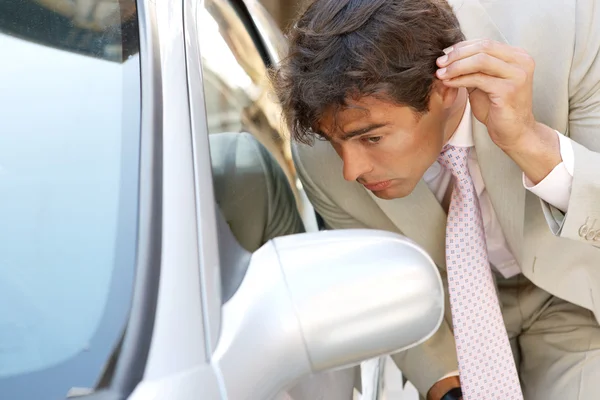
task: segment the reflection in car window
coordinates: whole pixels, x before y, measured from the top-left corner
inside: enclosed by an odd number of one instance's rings
[[[274,101],[269,86],[265,63],[245,25],[229,2],[225,0],[206,0],[203,7],[199,8],[198,27],[203,67],[204,85],[216,200],[233,233],[243,247],[250,251],[255,251],[268,240],[276,237],[300,232],[304,230],[300,212],[297,208],[299,193],[295,185],[295,176],[290,154],[288,137],[283,130],[280,105]]]
[[[140,129],[140,86],[137,20],[134,0],[65,1],[61,0],[13,0],[0,2],[0,92],[0,304],[0,399],[63,399],[72,387],[94,388],[125,327],[132,294],[136,247],[139,139]]]

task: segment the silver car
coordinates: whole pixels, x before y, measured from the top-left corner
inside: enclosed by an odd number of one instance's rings
[[[414,346],[436,332],[444,312],[440,275],[428,255],[402,236],[371,230],[323,231],[294,171],[289,140],[277,101],[270,93],[266,70],[285,53],[285,40],[263,8],[252,0],[0,0],[0,400],[92,399],[173,400],[267,400],[312,374],[355,366],[360,362]]]

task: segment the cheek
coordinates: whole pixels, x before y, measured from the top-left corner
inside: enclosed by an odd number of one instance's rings
[[[389,136],[380,144],[369,149],[370,159],[375,170],[379,173],[404,179],[409,178],[415,174],[414,169],[419,157],[419,143],[407,135],[398,135],[399,137]]]
[[[424,135],[432,145],[439,146],[439,150],[441,150],[444,138],[445,119],[443,115],[439,114],[432,114],[426,116],[422,119],[423,124],[420,129]]]
[[[427,147],[427,138],[419,132],[413,132],[410,134],[399,134],[389,140],[388,145],[380,147],[385,148],[385,149],[381,155],[381,159],[390,160],[394,160],[396,164],[398,164],[404,168],[414,165],[422,154],[423,150]]]
[[[411,178],[416,180],[421,179],[425,172],[436,160],[442,147],[443,141],[443,135],[438,127],[431,123],[418,127],[421,129],[415,129],[409,140],[405,141],[399,157],[402,160],[401,167]]]
[[[444,134],[442,121],[436,118],[432,118],[422,125],[416,134],[415,140],[418,142],[415,151],[419,151],[420,157],[425,157],[426,161],[432,163],[437,157],[443,146]]]

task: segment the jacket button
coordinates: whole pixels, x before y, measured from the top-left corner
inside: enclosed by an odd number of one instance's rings
[[[591,226],[588,224],[589,220],[589,218],[587,218],[585,223],[580,228],[578,232],[580,237],[581,237],[586,240],[591,241],[600,241],[600,229],[592,229],[595,227],[596,221],[595,219],[592,223]]]

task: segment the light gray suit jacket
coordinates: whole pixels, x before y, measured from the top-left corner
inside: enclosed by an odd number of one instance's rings
[[[484,181],[506,239],[525,276],[537,285],[554,295],[593,311],[600,321],[600,6],[593,0],[450,0],[467,39],[487,38],[523,48],[536,59],[534,91],[534,111],[536,119],[573,139],[575,160],[574,177],[568,212],[564,215],[523,188],[522,173],[516,164],[491,141],[484,125],[473,119],[475,145]],[[314,147],[295,145],[294,156],[299,174],[310,199],[330,229],[359,228],[373,228],[399,232],[409,237],[426,249],[441,269],[445,269],[445,230],[446,214],[424,182],[420,182],[412,194],[404,198],[388,201],[376,198],[357,183],[343,181],[341,161],[328,143],[316,141]],[[438,334],[424,345],[395,359],[422,394],[444,374],[456,369],[455,354],[446,354],[449,329],[444,325]]]

